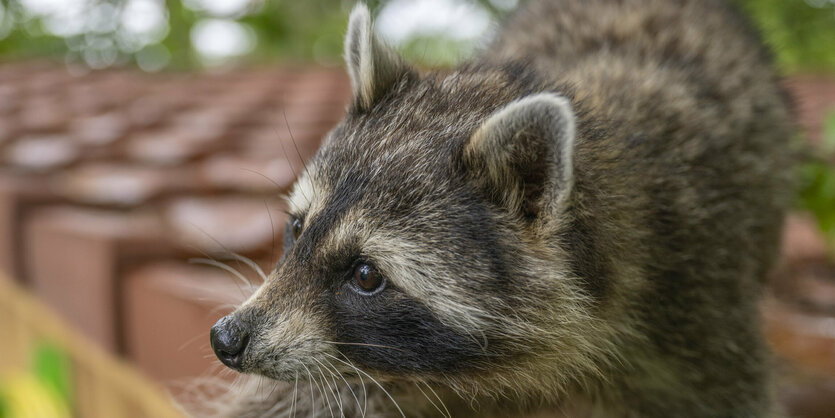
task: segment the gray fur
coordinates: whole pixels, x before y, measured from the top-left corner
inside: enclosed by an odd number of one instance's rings
[[[355,7],[351,14],[345,41],[345,57],[357,106],[364,107],[370,106],[375,100],[389,88],[394,81],[405,73],[412,71],[393,50],[378,38],[374,31],[368,7],[359,2]]]
[[[571,190],[573,182],[573,160],[575,122],[570,103],[564,97],[551,93],[542,93],[529,96],[509,104],[493,115],[476,131],[464,150],[464,159],[473,171],[476,178],[486,180],[484,187],[495,193],[501,193],[503,202],[513,212],[524,210],[521,206],[525,200],[523,179],[513,169],[513,165],[530,166],[543,154],[547,155],[545,164],[554,171],[547,173],[549,194],[544,200],[554,203],[555,207],[562,209]],[[560,216],[557,211],[550,216]]]
[[[792,197],[792,129],[785,100],[762,45],[733,10],[720,0],[532,0],[514,14],[484,54],[450,73],[430,73],[419,77],[374,38],[366,9],[355,9],[346,41],[346,58],[357,98],[342,123],[331,133],[290,196],[291,213],[305,223],[298,240],[289,238],[284,257],[265,285],[234,314],[253,328],[243,370],[278,380],[330,375],[320,368],[327,362],[351,384],[329,377],[336,387],[329,401],[356,417],[345,387],[375,386],[370,415],[400,416],[395,404],[410,416],[452,416],[506,416],[512,413],[561,410],[592,417],[777,417],[767,356],[758,325],[757,296],[777,254],[781,222]],[[285,400],[295,389],[285,383],[269,396],[236,392],[224,416],[275,416],[292,414]],[[356,259],[371,260],[387,279],[387,288],[374,296],[360,296],[350,289],[350,267]],[[319,405],[316,416],[330,416],[323,395],[305,405]]]

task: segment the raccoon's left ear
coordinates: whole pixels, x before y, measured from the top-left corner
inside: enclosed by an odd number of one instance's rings
[[[575,117],[568,99],[553,93],[540,93],[514,101],[492,115],[478,128],[464,148],[463,161],[467,171],[488,194],[502,206],[529,219],[537,218],[543,211],[550,212],[562,210],[573,187],[573,155],[575,132]]]
[[[402,76],[415,73],[414,69],[404,62],[401,57],[375,35],[369,10],[365,4],[358,3],[352,11],[350,18],[344,46],[344,53],[351,81],[355,104],[358,109],[363,110],[370,107]]]

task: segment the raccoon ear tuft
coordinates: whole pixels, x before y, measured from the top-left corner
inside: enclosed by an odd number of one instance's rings
[[[464,148],[463,163],[472,178],[498,203],[514,213],[518,213],[528,219],[534,219],[544,212],[554,213],[563,209],[573,186],[573,155],[575,132],[575,117],[568,99],[553,93],[540,93],[517,100],[494,113],[478,128]]]
[[[410,74],[415,71],[402,60],[400,56],[375,35],[369,10],[365,4],[359,2],[352,11],[349,22],[344,47],[344,53],[351,81],[354,98],[354,105],[362,110],[371,107],[403,74]]]

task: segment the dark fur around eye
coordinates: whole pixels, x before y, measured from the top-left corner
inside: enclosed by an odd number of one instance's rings
[[[473,339],[444,325],[422,304],[403,295],[392,284],[379,291],[379,298],[370,298],[355,292],[345,292],[335,296],[334,302],[330,306],[335,340],[352,343],[339,345],[338,349],[358,365],[389,373],[429,373],[438,372],[453,373],[467,369],[478,368],[482,361],[489,356]]]

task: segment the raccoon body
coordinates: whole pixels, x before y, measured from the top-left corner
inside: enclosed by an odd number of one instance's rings
[[[762,45],[728,5],[715,0],[532,0],[511,16],[484,53],[450,73],[420,74],[375,36],[368,11],[362,4],[353,11],[346,40],[346,55],[355,101],[299,179],[289,200],[291,219],[287,226],[284,256],[257,294],[212,329],[212,345],[221,360],[234,369],[278,382],[234,393],[221,414],[239,417],[295,414],[321,416],[506,416],[517,412],[560,411],[577,416],[658,417],[777,417],[759,325],[756,296],[777,254],[780,226],[791,196],[791,129],[786,105]]]

